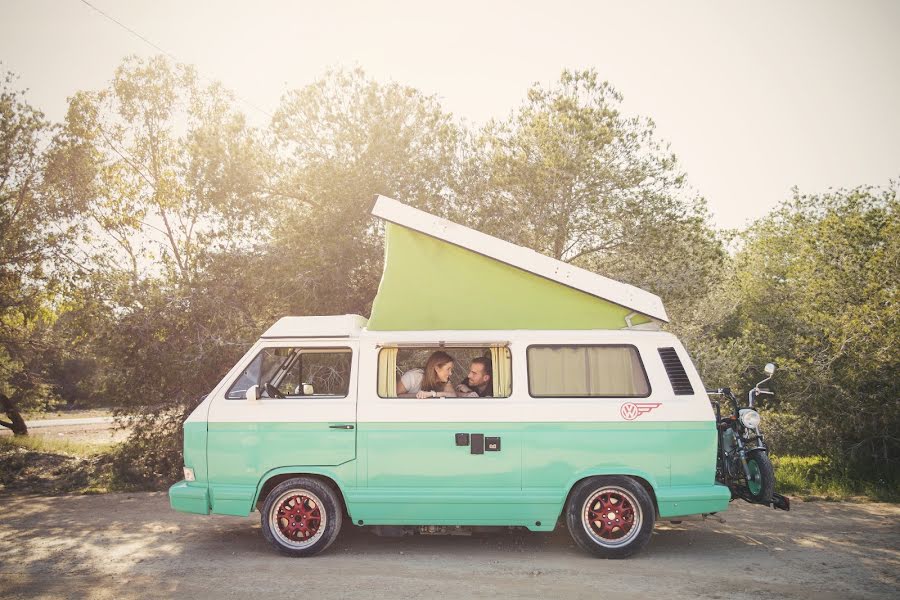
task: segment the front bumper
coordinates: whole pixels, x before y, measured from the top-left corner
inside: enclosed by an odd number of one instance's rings
[[[170,487],[169,492],[170,505],[175,510],[182,512],[201,514],[209,514],[210,508],[208,487],[205,483],[199,484],[182,480]]]

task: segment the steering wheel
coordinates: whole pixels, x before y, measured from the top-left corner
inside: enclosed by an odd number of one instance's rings
[[[269,382],[265,382],[264,388],[266,392],[270,398],[284,399],[286,397],[276,387]]]

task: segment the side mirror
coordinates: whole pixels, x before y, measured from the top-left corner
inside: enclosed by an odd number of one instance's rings
[[[764,372],[770,376],[774,374],[776,368],[774,363],[767,363],[764,368]]]
[[[303,395],[308,396],[314,395],[314,386],[311,384],[306,383],[302,384],[303,391]]]
[[[252,385],[247,389],[246,394],[246,399],[250,402],[255,402],[259,400],[259,385]]]

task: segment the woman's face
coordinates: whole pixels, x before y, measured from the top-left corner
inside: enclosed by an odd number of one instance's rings
[[[438,380],[444,383],[448,382],[452,374],[453,363],[452,361],[442,365],[437,365],[434,367]]]

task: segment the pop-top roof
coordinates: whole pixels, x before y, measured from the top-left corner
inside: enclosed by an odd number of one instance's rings
[[[368,329],[617,329],[636,324],[669,321],[660,297],[639,288],[611,279],[460,225],[383,196],[378,195],[371,213],[392,225],[387,227],[385,269],[369,322]],[[479,314],[490,315],[490,326],[459,326],[478,319]]]

